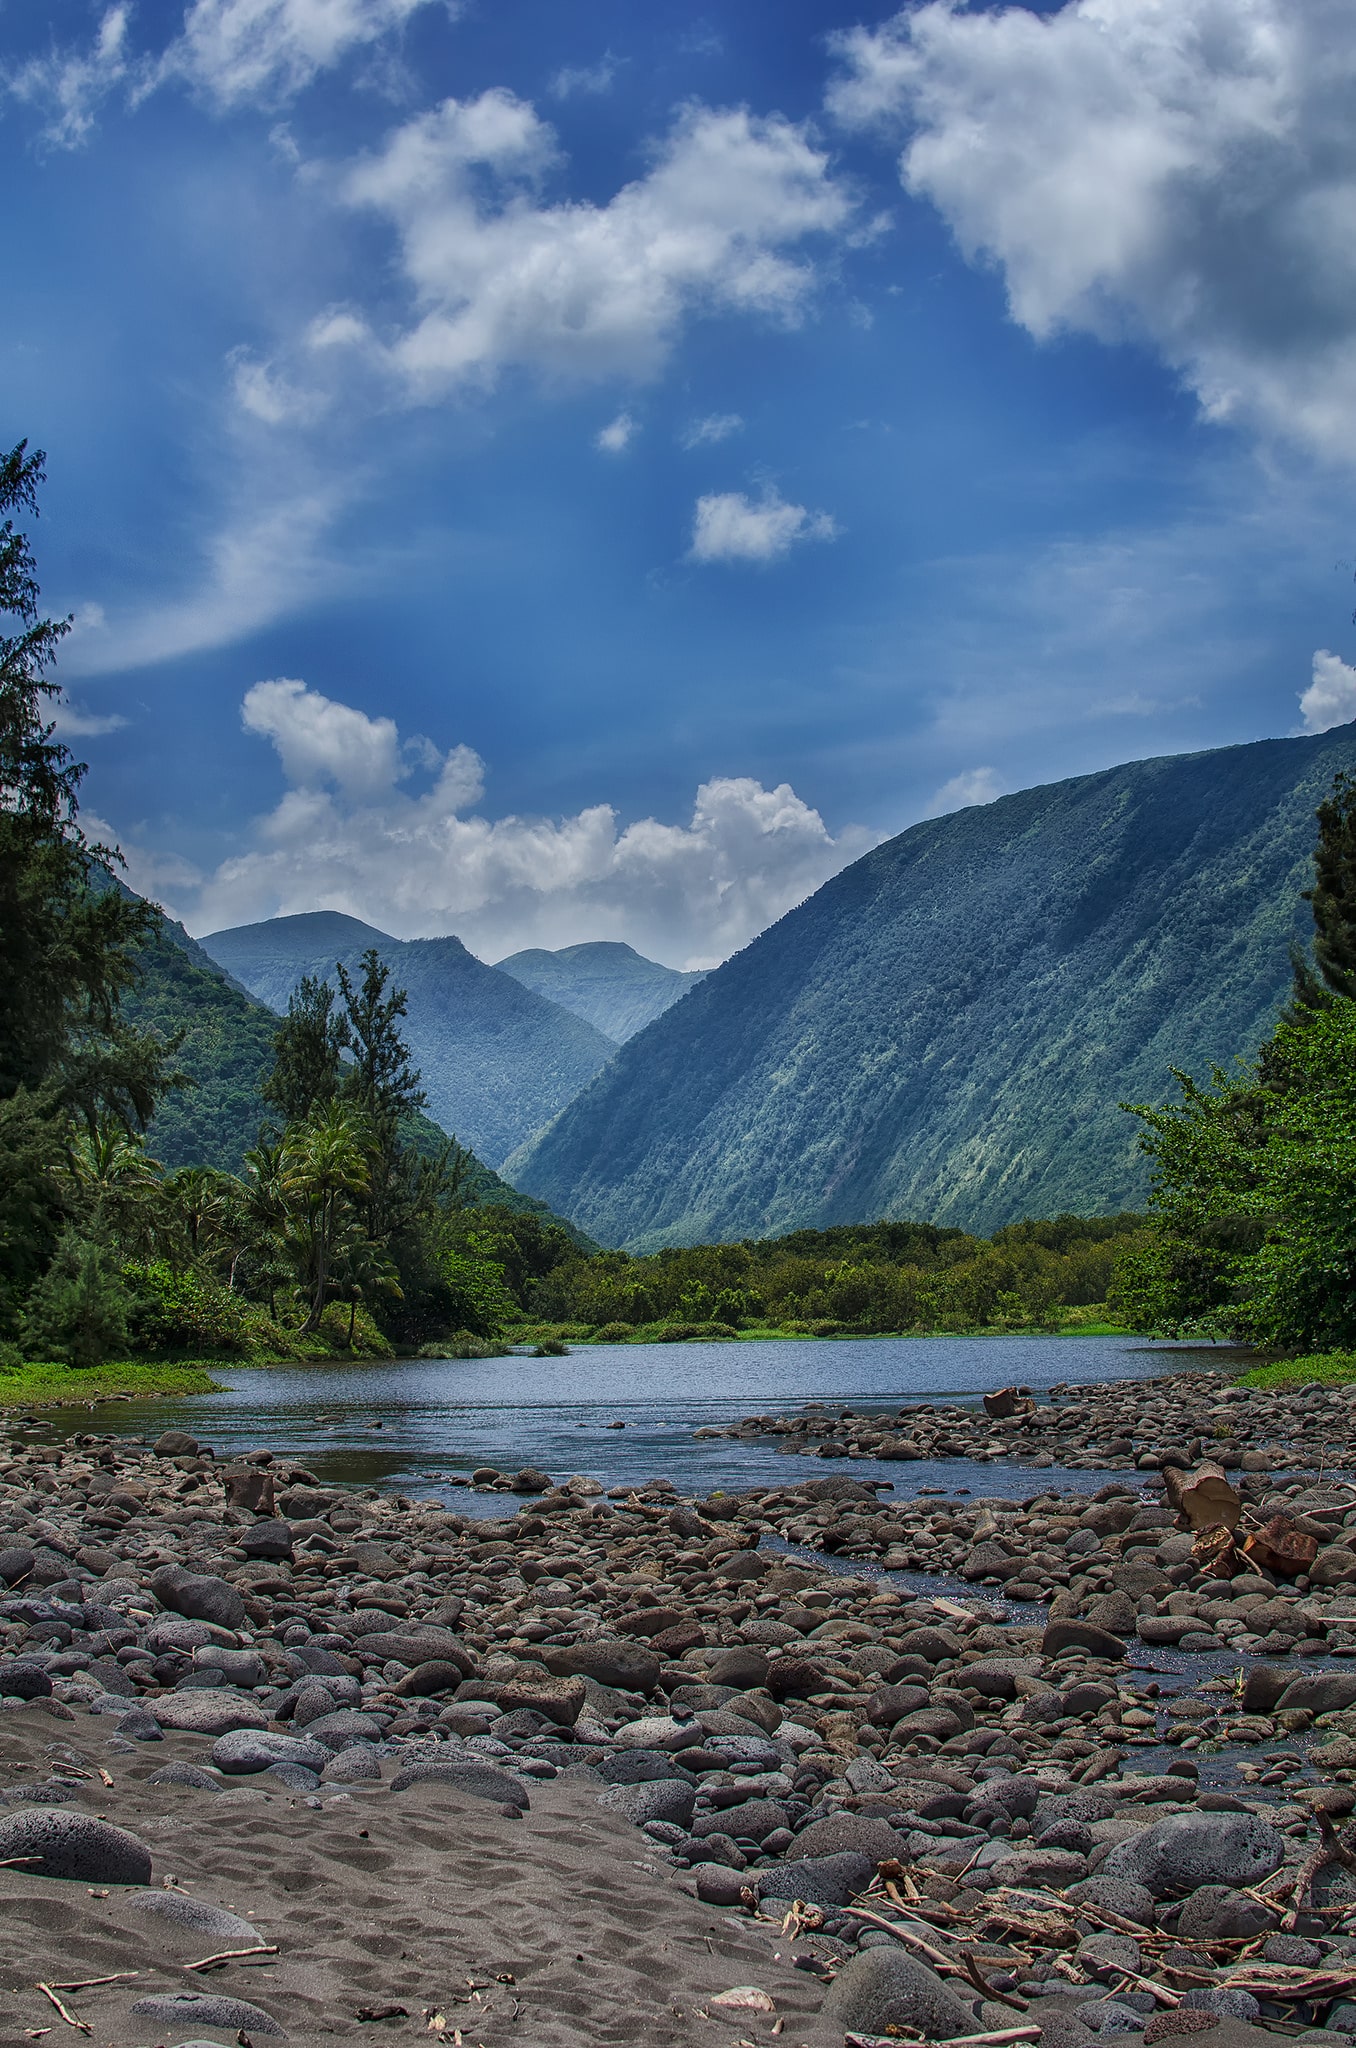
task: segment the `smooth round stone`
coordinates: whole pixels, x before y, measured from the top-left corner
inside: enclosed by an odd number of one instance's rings
[[[169,1786],[218,1792],[222,1789],[219,1778],[202,1767],[187,1761],[178,1760],[160,1768],[152,1774],[147,1781],[151,1786]]]
[[[149,1710],[160,1725],[174,1730],[218,1737],[241,1730],[265,1730],[269,1716],[256,1702],[226,1687],[214,1686],[163,1695],[149,1703]]]
[[[100,1884],[148,1884],[152,1874],[151,1851],[131,1832],[86,1815],[43,1806],[0,1818],[0,1861],[23,1858],[34,1860],[14,1865],[26,1874]]]
[[[270,1780],[291,1791],[306,1794],[317,1792],[321,1783],[319,1774],[298,1764],[285,1762],[270,1765],[265,1775]]]
[[[237,1915],[188,1894],[172,1890],[134,1893],[124,1901],[128,1907],[155,1920],[185,1929],[196,1937],[206,1938],[222,1946],[245,1947],[264,1944],[265,1937],[253,1924]]]
[[[384,1736],[386,1720],[356,1709],[343,1708],[319,1716],[306,1724],[307,1739],[322,1745],[328,1753],[337,1753],[359,1740],[378,1741]]]
[[[335,1755],[324,1767],[321,1776],[325,1783],[349,1783],[379,1780],[381,1775],[380,1760],[375,1750],[364,1744],[354,1744]]]
[[[398,1770],[391,1782],[391,1792],[397,1793],[422,1784],[443,1784],[471,1796],[512,1805],[522,1810],[530,1806],[529,1794],[519,1780],[492,1763],[469,1760],[430,1760],[412,1762]]]
[[[257,2035],[285,2038],[285,2031],[269,2013],[250,2002],[224,1995],[181,1991],[173,1993],[156,1994],[137,2000],[131,2008],[134,2015],[169,2022],[181,2022]]]
[[[267,1730],[243,1729],[226,1733],[215,1742],[211,1754],[214,1765],[224,1773],[238,1775],[262,1772],[276,1765],[299,1765],[316,1777],[328,1761],[330,1752],[320,1743]]]

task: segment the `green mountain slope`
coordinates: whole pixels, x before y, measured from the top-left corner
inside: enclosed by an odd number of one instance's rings
[[[355,974],[363,951],[375,946],[409,996],[405,1032],[427,1096],[430,1116],[492,1167],[542,1128],[596,1074],[616,1050],[614,1044],[588,1022],[472,956],[455,936],[400,942],[340,913],[321,912],[282,918],[212,934],[202,942],[209,955],[255,995],[281,1011],[297,982],[307,973],[333,978],[337,959]]]
[[[1251,1050],[1268,1032],[1288,985],[1287,942],[1310,923],[1300,895],[1309,875],[1315,807],[1337,768],[1356,769],[1356,726],[1325,734],[1143,762],[1033,790],[915,826],[842,872],[633,1040],[539,1140],[508,1161],[507,1175],[605,1243],[645,1249],[886,1217],[926,1219],[983,1233],[1024,1216],[1109,1212],[1141,1205],[1147,1184],[1133,1123],[1117,1101],[1164,1099],[1173,1065],[1200,1074]]]
[[[683,972],[646,959],[627,944],[616,942],[589,942],[553,951],[535,948],[522,951],[497,962],[499,970],[589,1022],[615,1043],[623,1043],[665,1011],[705,977],[702,972]]]
[[[139,954],[140,978],[122,1004],[129,1021],[169,1034],[185,1029],[177,1063],[193,1084],[168,1095],[148,1131],[148,1147],[168,1168],[203,1164],[238,1172],[263,1123],[274,1115],[257,1091],[259,1078],[271,1063],[277,1015],[231,980],[180,924],[162,915],[159,933]],[[509,1186],[474,1156],[462,1186],[467,1207],[502,1206],[555,1221],[547,1206]],[[419,1150],[434,1153],[445,1143],[447,1134],[425,1116],[413,1120],[411,1137]]]

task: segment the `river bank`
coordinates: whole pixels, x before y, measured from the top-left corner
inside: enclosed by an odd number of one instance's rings
[[[1101,2033],[1152,2043],[1179,2010],[1226,2048],[1241,2022],[1356,2031],[1351,1879],[1312,1858],[1356,1788],[1356,1489],[1303,1471],[1309,1438],[1278,1444],[1286,1474],[1232,1471],[1243,1526],[1286,1521],[1311,1543],[1306,1569],[1285,1578],[1233,1550],[1207,1555],[1164,1497],[1163,1464],[1076,1493],[1059,1475],[1029,1475],[1024,1496],[892,1499],[885,1463],[780,1468],[779,1483],[684,1497],[669,1481],[613,1488],[524,1468],[476,1474],[478,1515],[374,1487],[338,1487],[265,1444],[227,1461],[184,1431],[157,1440],[10,1427],[0,1465],[0,1853],[0,1893],[22,1983],[54,1981],[53,1912],[70,1976],[109,1979],[70,1994],[80,2016],[111,2044],[274,2033],[318,2044],[381,2024],[411,2034],[470,2026],[477,2041],[651,2042],[740,2041],[834,2042],[894,2025],[927,2040],[1030,2027],[1052,2048],[1090,2048]],[[138,1898],[187,1895],[148,1940]],[[23,2025],[41,2026],[42,1993],[11,1987]],[[186,1965],[225,1949],[249,1949],[202,1974]],[[762,2001],[718,2004],[742,1984]]]

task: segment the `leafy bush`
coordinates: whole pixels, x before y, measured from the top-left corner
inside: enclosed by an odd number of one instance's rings
[[[134,1350],[147,1353],[220,1351],[242,1353],[251,1349],[249,1320],[245,1304],[220,1283],[191,1271],[177,1270],[164,1259],[126,1263],[121,1272],[130,1297],[128,1332]]]
[[[595,1341],[617,1343],[629,1341],[635,1334],[637,1325],[625,1321],[617,1320],[604,1324],[592,1333]]]
[[[467,1330],[460,1330],[441,1342],[427,1344],[419,1349],[419,1357],[432,1360],[446,1359],[469,1360],[509,1356],[510,1348],[506,1342],[487,1338]]]
[[[569,1346],[558,1337],[548,1336],[539,1342],[534,1348],[533,1355],[537,1357],[557,1357],[569,1355]]]

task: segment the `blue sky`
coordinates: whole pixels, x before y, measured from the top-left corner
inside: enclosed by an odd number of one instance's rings
[[[47,601],[78,619],[63,662],[66,731],[90,766],[86,805],[123,843],[131,876],[200,931],[285,911],[336,906],[402,935],[454,930],[489,960],[521,946],[617,936],[677,965],[720,959],[872,842],[940,809],[1136,757],[1324,727],[1356,715],[1351,583],[1356,442],[1356,59],[1344,0],[1089,0],[1025,10],[929,4],[898,14],[812,0],[692,8],[427,0],[50,0],[41,8],[0,8],[0,146],[10,198],[2,431],[49,451],[39,556]]]

